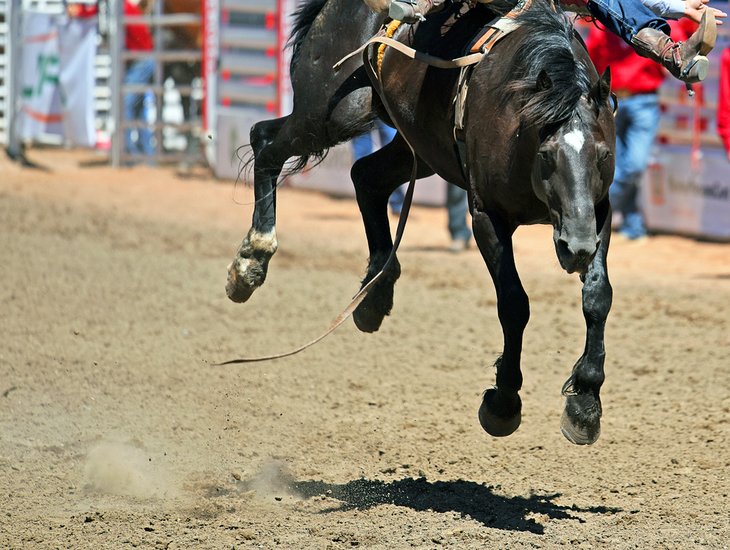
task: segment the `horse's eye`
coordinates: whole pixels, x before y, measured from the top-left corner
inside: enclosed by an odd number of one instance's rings
[[[603,163],[607,161],[611,156],[612,155],[610,149],[607,147],[600,147],[597,154],[599,163]]]
[[[538,156],[541,162],[544,166],[552,166],[553,162],[553,156],[547,151],[542,150],[538,152]]]

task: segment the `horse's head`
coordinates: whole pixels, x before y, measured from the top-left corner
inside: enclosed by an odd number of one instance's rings
[[[590,92],[582,96],[571,116],[561,123],[544,128],[540,135],[540,143],[534,168],[533,186],[536,194],[547,205],[554,230],[553,237],[560,265],[568,272],[584,272],[592,260],[600,243],[597,233],[595,206],[606,197],[613,176],[614,166],[615,130],[609,101],[610,85],[610,74],[608,69],[591,87]],[[544,72],[538,79],[538,87],[551,87],[549,77]]]

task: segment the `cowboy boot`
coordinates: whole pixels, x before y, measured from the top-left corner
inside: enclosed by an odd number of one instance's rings
[[[424,21],[427,14],[443,4],[445,0],[392,0],[390,5],[388,14],[390,18],[409,24],[413,24],[419,21]]]
[[[709,64],[706,54],[710,52],[715,45],[716,35],[716,24],[714,14],[705,10],[698,28],[692,36],[685,42],[674,42],[671,38],[661,31],[653,28],[643,28],[632,37],[631,44],[639,55],[656,61],[669,70],[673,76],[687,83],[695,83],[703,80],[707,75]]]

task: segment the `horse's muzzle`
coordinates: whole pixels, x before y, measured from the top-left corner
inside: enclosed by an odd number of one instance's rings
[[[556,251],[561,267],[569,273],[577,272],[582,273],[586,271],[596,254],[600,241],[595,235],[593,238],[588,237],[580,239],[576,238],[570,239],[566,239],[562,237],[558,238],[555,242]]]

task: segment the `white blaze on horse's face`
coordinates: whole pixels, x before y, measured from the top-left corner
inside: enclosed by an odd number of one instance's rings
[[[585,142],[585,137],[582,131],[578,129],[573,129],[563,137],[565,144],[572,148],[578,153],[580,152]]]

